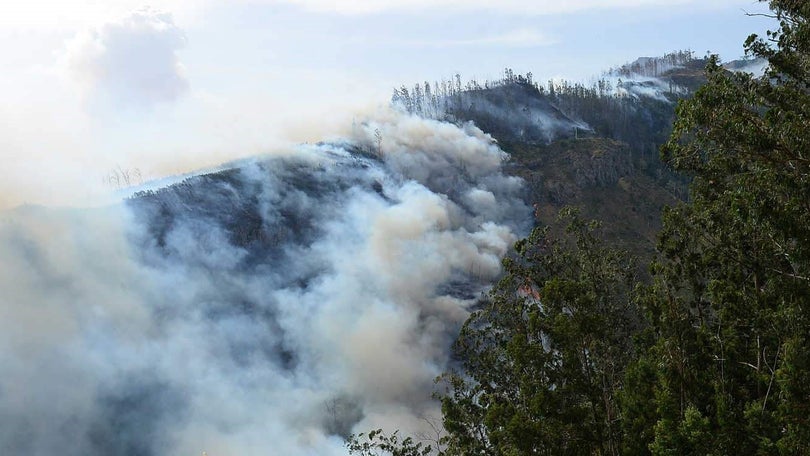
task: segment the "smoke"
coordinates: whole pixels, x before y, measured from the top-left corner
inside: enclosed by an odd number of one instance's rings
[[[417,431],[423,418],[440,413],[430,398],[433,378],[447,368],[450,344],[474,302],[500,272],[500,260],[516,237],[528,228],[530,210],[521,201],[523,182],[500,172],[506,156],[482,130],[388,112],[356,124],[346,140],[300,147],[291,153],[240,162],[239,166],[192,178],[169,187],[144,192],[122,204],[100,209],[58,210],[28,206],[0,214],[0,405],[0,447],[4,454],[87,456],[115,454],[165,455],[184,454],[234,455],[297,454],[345,454],[343,439],[347,434],[381,426]]]
[[[623,97],[640,98],[647,98],[666,103],[673,103],[673,101],[666,96],[675,94],[682,95],[688,94],[688,89],[658,78],[631,74],[622,77],[614,76],[606,78],[615,88],[615,95]]]
[[[745,59],[732,61],[723,65],[727,70],[735,72],[743,72],[752,74],[756,78],[763,76],[768,68],[769,64],[768,60],[763,58],[754,58],[750,59]]]
[[[527,143],[548,143],[561,136],[569,136],[575,129],[589,131],[593,129],[583,121],[570,118],[554,105],[548,97],[543,97],[533,84],[521,83],[514,79],[497,82],[490,87],[482,88],[474,82],[468,83],[466,89],[451,89],[456,92],[449,95],[432,96],[430,90],[423,91],[418,83],[410,93],[406,87],[395,91],[391,102],[394,107],[405,112],[414,113],[426,118],[441,119],[469,119],[486,131],[503,140],[517,140]]]
[[[497,126],[498,132],[508,138],[514,138],[530,143],[534,142],[549,143],[558,138],[568,136],[576,129],[583,131],[592,131],[592,127],[580,120],[569,118],[547,100],[525,93],[529,90],[525,87],[513,84],[490,90],[494,93],[483,95],[474,92],[462,93],[462,104],[467,107],[467,115],[477,118],[489,127]]]
[[[108,23],[99,28],[79,34],[68,45],[65,60],[74,77],[84,85],[92,102],[110,104],[115,107],[149,108],[157,103],[174,101],[187,91],[188,85],[177,51],[185,45],[186,40],[183,31],[175,25],[170,14],[143,8],[117,21]]]

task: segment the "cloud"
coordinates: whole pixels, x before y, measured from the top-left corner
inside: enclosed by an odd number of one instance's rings
[[[568,1],[550,0],[527,1],[523,0],[505,0],[495,3],[488,0],[356,0],[340,2],[329,0],[266,0],[266,3],[285,3],[298,5],[312,11],[346,14],[371,14],[389,12],[416,12],[442,10],[449,11],[496,11],[504,13],[514,13],[539,15],[568,13],[592,9],[613,9],[647,7],[663,7],[680,5],[710,3],[694,0],[572,0]],[[711,7],[719,7],[740,4],[739,0],[714,0]]]
[[[753,0],[714,0],[710,2],[695,0],[570,0],[566,1],[552,0],[504,0],[497,2],[485,0],[348,0],[342,1],[320,0],[161,0],[160,7],[171,12],[184,24],[197,23],[205,18],[206,14],[222,5],[233,6],[241,4],[296,5],[310,11],[355,15],[391,12],[413,12],[436,11],[456,12],[479,11],[495,11],[500,13],[537,15],[567,13],[593,9],[611,9],[645,7],[667,7],[689,5],[694,8],[709,9],[736,6],[741,8],[757,10],[763,7]],[[0,28],[21,29],[54,29],[67,30],[100,23],[112,17],[117,17],[144,4],[143,0],[111,0],[103,2],[92,0],[76,0],[60,2],[49,0],[29,0],[24,2],[0,2]]]
[[[65,62],[71,75],[84,86],[91,101],[121,107],[148,108],[157,103],[175,101],[188,90],[188,82],[177,52],[187,42],[183,31],[175,25],[170,14],[148,9],[143,9],[132,13],[120,20],[108,23],[98,28],[79,33],[68,43],[65,58]]]
[[[0,2],[0,29],[9,29],[35,31],[54,30],[69,32],[82,28],[96,26],[122,17],[133,11],[151,3],[143,0],[67,0],[63,1],[43,0],[28,0],[24,2]],[[179,18],[183,24],[197,23],[200,18],[199,14],[218,0],[162,0],[151,4],[159,4],[162,10],[173,12],[175,18]]]

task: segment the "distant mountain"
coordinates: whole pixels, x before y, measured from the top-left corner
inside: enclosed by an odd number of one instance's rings
[[[703,70],[708,60],[694,57],[691,51],[678,51],[659,57],[642,57],[630,63],[608,70],[590,85],[567,81],[549,81],[545,86],[533,81],[533,74],[517,75],[507,68],[501,80],[480,82],[476,81],[434,84],[448,89],[441,96],[425,98],[426,90],[399,88],[391,101],[411,113],[460,123],[470,121],[497,139],[501,147],[513,157],[508,171],[525,179],[528,187],[527,203],[535,206],[538,223],[554,225],[556,212],[565,205],[579,206],[585,216],[600,219],[609,238],[639,255],[648,255],[653,252],[662,207],[685,199],[688,176],[674,175],[659,158],[659,147],[669,136],[678,100],[689,97],[706,81]],[[761,74],[765,64],[762,60],[741,60],[726,63],[725,67],[731,71],[746,71]]]
[[[502,79],[495,81],[471,81],[462,85],[458,76],[455,83],[428,84],[395,90],[392,103],[411,113],[458,123],[471,122],[497,139],[501,147],[513,157],[507,169],[527,182],[527,204],[534,206],[537,223],[555,225],[556,212],[565,205],[579,206],[585,216],[600,219],[609,238],[640,255],[652,254],[662,208],[686,197],[686,177],[674,175],[660,160],[658,149],[669,135],[677,100],[690,96],[706,80],[702,72],[707,60],[696,58],[688,51],[679,51],[657,58],[645,57],[607,71],[590,85],[567,81],[550,81],[544,86],[535,81],[532,74],[517,75],[507,68]],[[438,96],[427,91],[427,87],[443,87]]]
[[[506,69],[503,78],[495,81],[463,81],[458,74],[453,80],[418,84],[393,90],[392,104],[408,114],[459,124],[470,122],[496,139],[501,148],[513,157],[505,170],[526,180],[525,204],[535,208],[537,223],[554,225],[556,211],[567,205],[579,206],[586,217],[600,218],[610,238],[642,256],[653,252],[661,208],[685,198],[687,177],[674,175],[660,160],[658,148],[668,138],[677,100],[690,96],[705,80],[703,69],[707,60],[694,57],[690,51],[680,51],[656,58],[648,57],[608,70],[591,84],[558,80],[543,85],[533,80],[533,74],[520,75]],[[224,206],[226,211],[216,210],[210,215],[222,218],[218,223],[227,228],[234,243],[248,249],[254,257],[258,246],[264,251],[272,245],[306,235],[310,223],[285,218],[271,234],[262,226],[255,195]],[[139,210],[151,207],[151,214],[170,203],[178,207],[206,207],[232,175],[241,173],[239,164],[234,168],[190,179],[162,190],[137,195]],[[153,217],[155,234],[160,240],[162,219]],[[229,192],[241,194],[254,191],[231,184]],[[301,191],[318,183],[304,179],[298,182]],[[727,68],[742,69],[752,62],[731,62]],[[313,192],[325,191],[312,186]]]
[[[658,149],[669,135],[677,101],[690,95],[706,81],[702,71],[707,61],[688,51],[678,51],[659,57],[642,57],[632,62],[608,70],[590,84],[560,80],[539,84],[530,73],[521,76],[506,68],[503,78],[493,81],[463,81],[458,74],[451,80],[422,83],[393,90],[392,104],[400,110],[419,117],[461,124],[471,122],[497,140],[500,147],[513,157],[506,170],[526,180],[525,203],[535,208],[537,222],[554,226],[556,211],[566,205],[579,206],[586,217],[601,219],[610,238],[639,254],[646,255],[652,253],[661,208],[685,198],[688,177],[672,174],[660,159]],[[241,215],[219,213],[220,217],[230,217],[231,235],[238,246],[246,242],[270,243],[262,229],[255,205],[242,207],[249,199],[228,207],[230,212],[237,210]],[[148,207],[156,194],[166,195],[160,201],[179,200],[182,188],[205,188],[239,171],[240,164],[233,168],[191,179],[159,191],[140,194],[138,207]],[[758,70],[762,61],[731,61],[724,66],[732,71]],[[279,225],[279,230],[303,235],[306,231],[297,230],[293,219]],[[189,201],[185,205],[207,205],[204,201]],[[302,188],[314,183],[301,181]],[[248,190],[236,188],[237,193]],[[199,193],[190,192],[187,198]]]

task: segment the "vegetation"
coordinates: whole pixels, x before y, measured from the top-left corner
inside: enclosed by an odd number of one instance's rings
[[[810,451],[810,382],[810,325],[808,307],[810,300],[810,169],[808,122],[810,107],[810,4],[796,1],[772,1],[771,5],[782,29],[770,34],[768,41],[751,36],[746,44],[749,52],[769,59],[770,68],[764,78],[756,79],[746,74],[727,75],[712,58],[707,68],[709,82],[690,101],[679,106],[673,136],[664,149],[665,156],[675,169],[694,176],[690,202],[666,212],[660,245],[662,260],[655,264],[656,280],[648,307],[656,338],[647,358],[656,361],[656,403],[658,420],[651,449],[658,454],[704,453],[709,454],[798,454]]]
[[[462,84],[461,75],[456,74],[452,81],[416,83],[411,89],[405,86],[394,90],[391,102],[408,112],[425,117],[456,121],[474,121],[476,125],[494,136],[502,143],[547,144],[559,138],[601,136],[627,142],[634,150],[643,151],[650,156],[667,137],[672,121],[672,103],[685,96],[702,82],[701,71],[707,61],[694,58],[691,51],[678,51],[656,58],[645,58],[609,71],[591,85],[563,80],[549,80],[546,85],[538,83],[530,72],[525,75],[518,74],[506,67],[502,78],[480,82],[474,79]]]
[[[510,146],[511,160],[507,167],[509,172],[524,179],[528,191],[527,200],[533,206],[537,224],[551,227],[552,235],[563,233],[567,222],[558,220],[557,213],[566,206],[579,207],[583,218],[601,220],[600,235],[614,247],[625,249],[646,262],[655,255],[656,237],[660,227],[660,213],[664,206],[674,204],[687,196],[683,179],[668,173],[649,172],[632,160],[632,150],[628,144],[608,138],[585,138],[577,140],[560,140],[543,147],[529,145],[515,144]]]
[[[763,39],[752,35],[745,44],[748,52],[771,62],[764,78],[724,71],[715,56],[707,61],[707,83],[690,99],[679,103],[672,136],[662,149],[668,165],[692,178],[689,200],[665,211],[656,258],[650,263],[651,279],[638,278],[631,257],[601,241],[598,225],[584,222],[574,211],[563,212],[569,230],[557,237],[544,227],[516,245],[516,256],[504,260],[505,276],[482,307],[468,319],[455,345],[464,369],[441,377],[446,390],[441,396],[445,435],[432,447],[376,432],[352,438],[348,448],[357,454],[425,455],[431,452],[447,455],[637,455],[723,455],[808,454],[810,448],[810,132],[810,3],[796,0],[771,0],[770,6],[781,27]]]
[[[447,450],[452,454],[540,454],[615,454],[622,442],[618,398],[623,382],[623,373],[633,351],[630,336],[638,330],[641,322],[631,299],[635,267],[625,253],[605,247],[598,241],[596,224],[583,222],[575,213],[566,212],[564,216],[569,222],[567,235],[559,239],[549,238],[547,229],[536,229],[530,237],[516,244],[517,257],[504,261],[506,275],[483,308],[472,315],[463,328],[456,349],[465,361],[463,374],[449,374],[445,377],[450,392],[442,400],[445,426],[448,432]]]
[[[566,206],[580,207],[583,217],[602,220],[605,239],[648,261],[654,254],[662,207],[687,198],[687,180],[668,169],[659,158],[658,149],[671,133],[675,102],[693,92],[706,79],[703,70],[707,60],[694,58],[690,51],[679,51],[657,58],[646,58],[608,71],[591,86],[557,79],[541,86],[530,74],[520,75],[507,68],[502,78],[492,81],[470,81],[463,83],[460,75],[452,82],[418,84],[411,88],[403,87],[394,91],[393,103],[410,112],[423,116],[458,122],[471,121],[498,140],[500,147],[512,156],[507,171],[527,181],[527,202],[536,208],[535,214],[539,223],[552,226],[556,234],[566,228],[556,220],[557,211]]]

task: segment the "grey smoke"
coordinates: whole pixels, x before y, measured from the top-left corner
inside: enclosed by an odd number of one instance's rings
[[[380,426],[417,431],[421,418],[439,413],[430,397],[433,378],[447,367],[451,340],[478,297],[500,273],[500,260],[516,237],[528,229],[530,211],[521,200],[523,182],[500,171],[506,156],[482,130],[389,112],[357,124],[347,140],[301,147],[292,154],[243,162],[238,167],[191,178],[178,185],[141,194],[124,204],[101,209],[67,210],[26,207],[0,214],[0,450],[5,454],[85,456],[117,454],[182,455],[345,454],[344,435]]]

